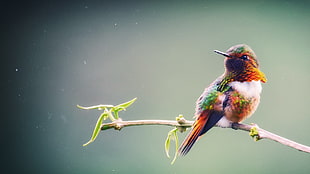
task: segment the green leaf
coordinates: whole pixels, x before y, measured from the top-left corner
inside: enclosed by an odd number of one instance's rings
[[[137,98],[135,98],[127,102],[120,104],[116,106],[110,105],[98,105],[87,107],[77,105],[78,108],[88,110],[93,109],[104,110],[104,111],[100,116],[97,121],[96,125],[93,131],[93,133],[90,139],[87,143],[83,144],[83,146],[86,146],[91,143],[96,139],[98,135],[101,130],[101,127],[104,119],[105,121],[108,117],[112,122],[115,121],[117,119],[119,119],[118,114],[119,111],[124,110],[132,104],[134,103]],[[108,109],[109,108],[111,109]]]
[[[111,105],[97,105],[86,107],[78,105],[76,106],[81,109],[88,110],[94,109],[103,110],[107,108],[111,108],[115,106]]]
[[[169,131],[165,142],[165,151],[168,158],[170,158],[169,152],[170,146],[171,132],[172,131]]]
[[[127,102],[120,104],[116,106],[112,107],[111,111],[114,113],[114,117],[117,119],[119,118],[118,113],[119,111],[126,110],[127,106],[128,107],[135,102],[137,98],[135,98]]]
[[[130,106],[132,104],[138,99],[136,98],[133,99],[127,102],[117,105],[118,106],[125,109],[126,108]]]
[[[168,132],[167,138],[165,142],[165,151],[168,158],[170,158],[169,152],[170,148],[171,140],[172,138],[175,142],[175,154],[173,159],[171,163],[172,164],[174,163],[177,157],[178,143],[178,138],[177,133],[178,129],[176,128],[172,129],[172,130]]]
[[[173,159],[171,163],[171,165],[174,164],[175,160],[176,162],[177,156],[178,152],[177,154],[178,148],[178,137],[177,132],[178,130],[177,127],[173,133],[175,141],[175,154]]]
[[[93,131],[93,133],[90,140],[86,143],[82,145],[85,146],[86,146],[93,142],[97,137],[101,129],[101,127],[103,120],[104,120],[110,115],[108,115],[110,111],[109,112],[106,108],[105,110],[100,116],[97,121],[96,125]]]

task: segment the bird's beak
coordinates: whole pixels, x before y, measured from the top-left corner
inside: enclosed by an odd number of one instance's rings
[[[213,51],[216,53],[222,55],[226,57],[232,57],[226,53],[216,50]]]

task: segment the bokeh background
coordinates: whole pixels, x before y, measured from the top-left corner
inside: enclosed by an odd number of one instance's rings
[[[245,132],[226,129],[214,128],[200,140],[186,157],[178,158],[175,164],[171,165],[164,152],[164,141],[168,131],[172,128],[163,126],[147,126],[126,128],[120,131],[109,130],[101,133],[95,142],[86,147],[81,145],[88,141],[100,112],[79,110],[75,105],[118,104],[138,96],[136,103],[120,115],[124,120],[147,119],[173,119],[182,113],[190,120],[193,116],[195,102],[206,86],[223,73],[223,57],[215,54],[214,49],[225,51],[232,45],[243,43],[250,45],[258,56],[262,71],[266,74],[269,81],[263,87],[261,103],[255,114],[246,123],[255,123],[268,130],[301,143],[310,145],[309,108],[310,22],[309,2],[303,1],[284,0],[278,1],[197,1],[193,2],[181,1],[127,1],[117,2],[77,0],[60,2],[54,1],[13,1],[1,4],[2,32],[2,79],[1,86],[4,97],[2,106],[1,167],[5,173],[86,173],[205,173],[310,173],[310,155],[267,140],[255,142]],[[179,139],[183,140],[186,134],[181,134]]]

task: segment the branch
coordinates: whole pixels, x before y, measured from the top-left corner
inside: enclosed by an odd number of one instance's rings
[[[238,123],[233,123],[231,128],[236,130],[240,130],[250,132],[250,136],[254,137],[255,142],[261,139],[269,139],[290,147],[307,153],[310,153],[310,147],[298,143],[270,132],[258,127],[257,125],[250,125]],[[133,126],[150,125],[164,125],[168,126],[177,127],[179,131],[183,132],[184,131],[188,128],[192,126],[193,122],[194,121],[188,121],[183,118],[180,119],[176,121],[170,120],[139,120],[127,121],[123,121],[120,119],[114,121],[109,123],[103,123],[101,126],[101,130],[105,130],[113,128],[116,130],[120,130],[125,127]]]
[[[78,108],[88,110],[97,109],[103,112],[98,119],[92,135],[89,141],[82,146],[86,146],[91,143],[96,139],[98,135],[101,130],[105,130],[113,128],[117,130],[121,130],[122,128],[131,126],[152,125],[158,125],[173,126],[174,128],[169,132],[165,142],[165,147],[166,155],[170,158],[169,151],[171,140],[175,141],[175,154],[171,164],[173,164],[177,157],[178,144],[178,140],[177,131],[183,132],[187,130],[185,129],[193,126],[194,122],[192,121],[187,121],[182,115],[176,116],[176,121],[168,120],[142,120],[124,121],[119,117],[118,113],[128,107],[135,102],[136,98],[129,101],[115,106],[113,105],[98,105],[87,107],[77,105]],[[310,147],[300,144],[285,138],[272,133],[260,128],[256,124],[249,125],[238,123],[233,123],[230,128],[237,130],[241,130],[250,132],[249,134],[253,137],[255,141],[262,139],[269,139],[275,141],[303,152],[310,153]],[[103,122],[108,119],[112,122],[108,123]]]
[[[180,119],[176,121],[170,120],[139,120],[127,121],[123,121],[120,119],[117,120],[109,123],[105,123],[101,125],[101,130],[105,130],[113,128],[116,130],[120,130],[124,127],[134,126],[149,125],[164,125],[168,126],[177,127],[180,129],[185,131],[185,129],[190,127],[192,126],[194,122],[192,121],[188,121],[183,118]],[[183,132],[182,130],[181,132]]]
[[[298,150],[303,152],[310,153],[310,147],[293,141],[275,134],[261,128],[260,128],[256,125],[255,124],[251,125],[242,124],[238,123],[234,123],[232,126],[233,129],[246,131],[250,132],[250,136],[254,137],[254,138],[256,141],[262,139],[269,139],[282,144]]]

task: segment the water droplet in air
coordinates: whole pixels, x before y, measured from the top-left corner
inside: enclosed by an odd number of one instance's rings
[[[114,23],[113,26],[114,29],[117,29],[118,27],[118,23]]]

